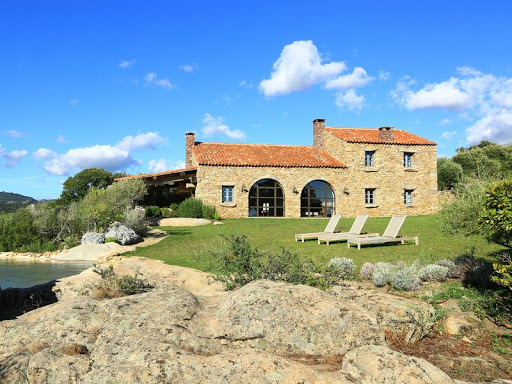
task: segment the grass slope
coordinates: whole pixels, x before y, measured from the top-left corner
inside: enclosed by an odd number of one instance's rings
[[[491,261],[496,261],[495,253],[505,252],[505,248],[488,242],[480,236],[467,237],[446,235],[442,233],[435,214],[407,218],[400,233],[406,236],[419,236],[420,246],[413,245],[415,244],[364,246],[359,252],[355,246],[348,249],[345,242],[318,245],[316,240],[311,240],[304,243],[294,241],[294,234],[323,231],[329,219],[231,219],[223,220],[224,225],[197,227],[159,227],[171,235],[152,246],[137,249],[132,255],[164,260],[166,263],[205,270],[207,265],[199,258],[206,256],[210,248],[222,246],[223,240],[221,235],[228,236],[233,233],[245,233],[253,244],[262,249],[277,248],[282,246],[301,255],[312,257],[315,261],[325,263],[334,257],[351,257],[359,268],[366,261],[374,263],[381,261],[394,263],[400,260],[411,262],[418,260],[429,263],[446,258],[452,259],[460,255],[466,250],[475,247],[475,256]],[[378,232],[382,234],[388,223],[390,218],[369,218],[364,228],[364,232]],[[337,230],[348,231],[354,219],[341,219]]]

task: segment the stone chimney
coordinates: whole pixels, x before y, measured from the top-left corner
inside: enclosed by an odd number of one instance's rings
[[[394,127],[388,127],[383,127],[379,128],[379,140],[386,142],[394,142]]]
[[[184,167],[189,168],[193,166],[192,155],[193,157],[193,150],[195,143],[195,132],[186,132],[185,136],[186,138],[186,163]]]
[[[324,141],[325,119],[315,119],[313,122],[313,147],[319,150],[323,150],[324,142]]]

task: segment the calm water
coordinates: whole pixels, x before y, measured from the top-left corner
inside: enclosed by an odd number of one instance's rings
[[[92,267],[92,263],[88,262],[40,262],[22,261],[0,260],[0,287],[3,289],[11,287],[16,288],[21,288],[28,287],[39,284],[77,274],[88,268]]]

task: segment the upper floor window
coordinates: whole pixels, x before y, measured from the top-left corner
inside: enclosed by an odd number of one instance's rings
[[[413,205],[413,190],[404,190],[404,204],[409,206]]]
[[[222,202],[225,203],[230,203],[234,202],[234,197],[233,193],[234,187],[232,186],[222,186]]]
[[[411,152],[404,152],[404,167],[407,168],[412,168],[413,164],[413,159],[412,161],[413,155],[413,153]]]
[[[365,189],[365,204],[368,205],[374,205],[375,203],[375,189]]]
[[[375,151],[365,151],[365,167],[374,167],[374,159]]]

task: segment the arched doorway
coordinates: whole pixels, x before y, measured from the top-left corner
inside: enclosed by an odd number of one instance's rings
[[[284,194],[281,185],[276,181],[272,179],[262,179],[253,184],[249,193],[249,217],[284,217]]]
[[[335,200],[334,193],[330,184],[320,180],[314,180],[307,184],[303,189],[301,195],[301,217],[330,217],[335,214]]]

